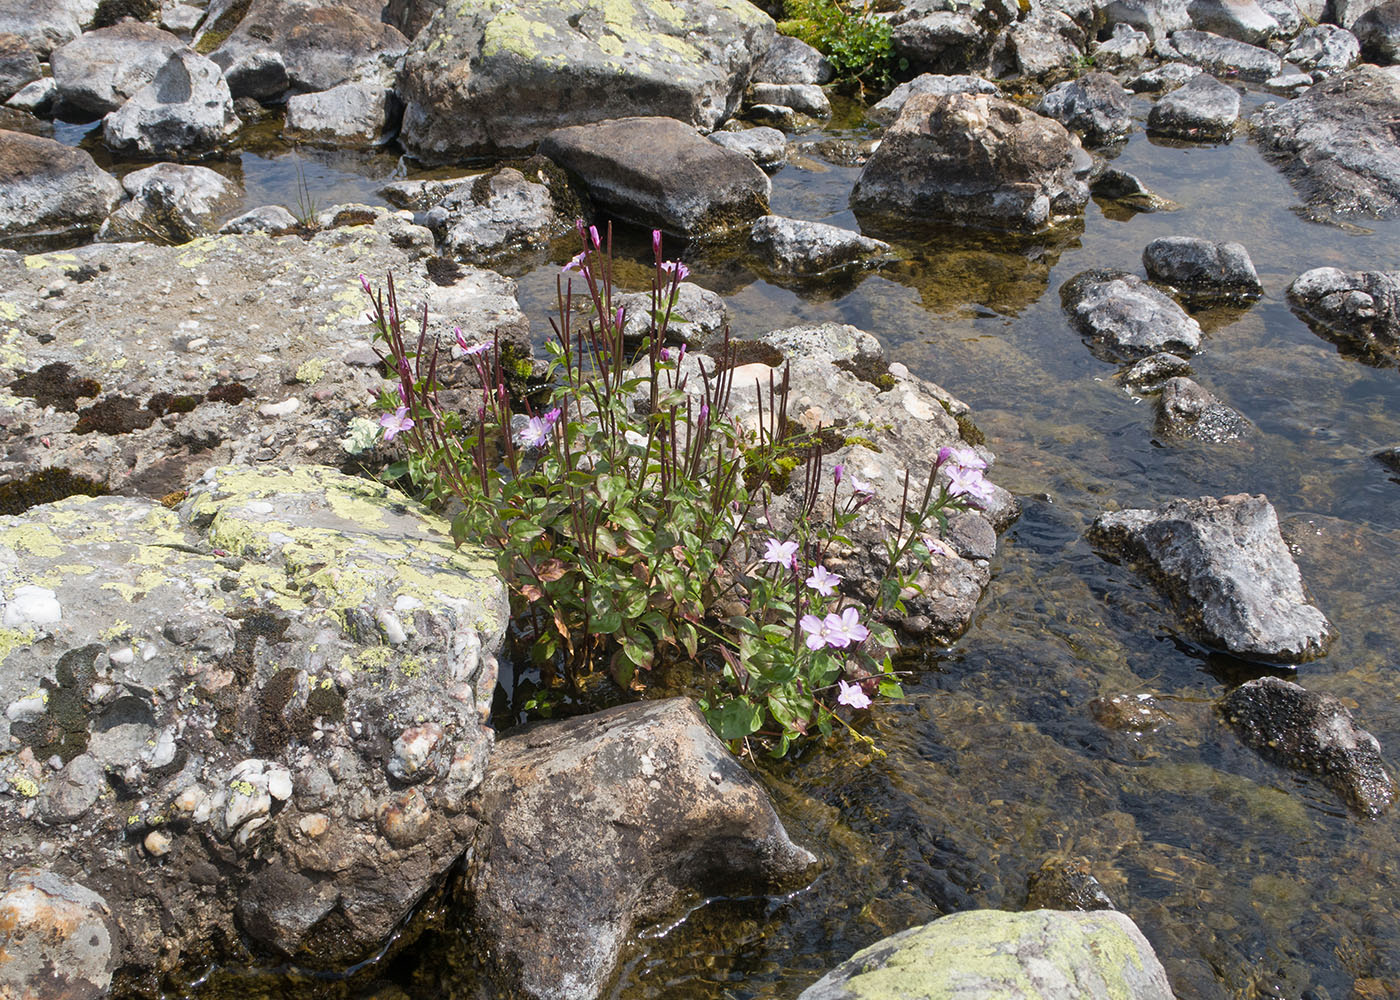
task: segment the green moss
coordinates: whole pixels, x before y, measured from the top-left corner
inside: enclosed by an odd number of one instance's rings
[[[36,506],[54,502],[76,495],[99,496],[109,493],[107,485],[61,468],[45,468],[23,479],[0,485],[0,515],[17,515]]]

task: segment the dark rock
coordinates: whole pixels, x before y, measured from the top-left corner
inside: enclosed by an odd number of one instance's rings
[[[1214,444],[1225,443],[1241,439],[1250,433],[1252,426],[1242,414],[1223,403],[1211,393],[1189,378],[1175,377],[1168,380],[1162,385],[1157,405],[1156,424],[1157,433],[1166,440],[1187,439]]]
[[[746,224],[767,212],[771,182],[747,157],[712,143],[690,126],[670,118],[629,118],[556,130],[548,135],[540,145],[541,154],[555,160],[586,189],[594,202],[628,221],[685,236],[701,235]]]
[[[794,133],[812,130],[820,124],[817,119],[784,105],[768,104],[751,104],[744,109],[744,121],[759,127],[768,127]]]
[[[87,33],[55,50],[50,58],[59,100],[64,107],[79,112],[102,115],[118,109],[132,96],[150,83],[171,57],[185,47],[177,37],[154,26],[135,21],[126,22]]]
[[[1128,93],[1110,74],[1095,72],[1057,85],[1045,94],[1038,107],[1040,113],[1056,119],[1068,128],[1080,134],[1086,143],[1097,145],[1112,142],[1127,135],[1132,126]]]
[[[212,151],[238,130],[238,122],[228,87],[217,65],[187,48],[175,53],[158,72],[153,80],[139,91],[118,110],[107,115],[103,124],[103,141],[109,148],[150,157],[187,155]]]
[[[117,943],[121,934],[102,897],[79,884],[54,873],[31,867],[23,867],[11,871],[0,895],[0,945],[6,960],[0,964],[0,994],[28,1000],[95,1000],[107,996],[118,961]]]
[[[1143,251],[1143,263],[1149,278],[1156,282],[1168,285],[1195,301],[1225,300],[1230,301],[1249,301],[1262,294],[1262,285],[1247,251],[1240,243],[1219,243],[1192,237],[1166,237],[1153,240]]]
[[[1301,69],[1325,76],[1331,76],[1351,69],[1360,59],[1360,44],[1356,35],[1349,31],[1330,24],[1321,24],[1307,29],[1300,33],[1284,55],[1285,60]]]
[[[799,39],[780,34],[752,70],[752,79],[763,82],[783,84],[825,84],[833,78],[834,70],[829,61],[817,50]]]
[[[1374,453],[1373,457],[1394,472],[1400,473],[1400,446],[1393,446]]]
[[[709,136],[710,140],[723,147],[744,155],[765,171],[772,171],[787,161],[787,138],[783,132],[774,128],[760,126],[736,131],[716,131]]]
[[[1165,382],[1175,377],[1188,376],[1193,373],[1189,361],[1171,353],[1163,352],[1144,357],[1120,376],[1121,383],[1138,392],[1151,393],[1160,391]]]
[[[1341,213],[1356,212],[1384,216],[1393,214],[1400,205],[1400,91],[1400,78],[1379,68],[1363,65],[1345,74],[1325,80],[1297,99],[1261,108],[1251,118],[1254,136],[1266,153],[1276,159],[1310,208]]]
[[[1094,197],[1115,201],[1133,211],[1147,213],[1173,209],[1173,203],[1155,194],[1135,175],[1114,167],[1105,167],[1090,179],[1090,190]]]
[[[1188,6],[1188,15],[1194,28],[1253,45],[1262,45],[1281,31],[1279,23],[1259,6],[1256,0],[1191,0]]]
[[[1400,0],[1387,0],[1382,4],[1373,8],[1355,22],[1352,29],[1361,47],[1363,53],[1368,60],[1383,64],[1394,64],[1400,61]]]
[[[1210,142],[1228,141],[1232,137],[1239,116],[1241,101],[1239,93],[1233,88],[1216,80],[1206,73],[1201,73],[1161,98],[1153,107],[1149,115],[1147,129],[1149,133],[1168,137]]]
[[[1062,125],[1003,99],[984,95],[954,94],[911,97],[860,174],[850,199],[856,213],[977,227],[1030,231],[1041,229],[1061,217],[1079,213],[1088,198],[1088,186],[1080,177],[1082,151]]]
[[[1309,691],[1296,684],[1274,677],[1264,677],[1245,683],[1226,696],[1221,705],[1223,713],[1243,742],[1271,761],[1297,771],[1315,774],[1358,812],[1373,817],[1384,813],[1393,802],[1397,790],[1381,759],[1381,748],[1374,736],[1356,725],[1349,710],[1335,696]]]
[[[1163,351],[1193,352],[1200,346],[1200,326],[1176,302],[1135,275],[1120,271],[1096,269],[1084,272],[1065,283],[1061,290],[1062,303],[1074,326],[1111,360],[1128,360]]]
[[[816,858],[790,841],[764,791],[718,739],[689,699],[627,705],[563,722],[540,725],[499,742],[473,809],[484,821],[468,862],[475,934],[502,987],[521,997],[591,1000],[605,992],[638,922],[666,915],[687,892],[736,894],[773,891],[803,879]]]
[[[1307,271],[1290,284],[1287,294],[1291,307],[1316,332],[1371,360],[1393,363],[1400,359],[1400,271],[1374,271],[1344,272],[1337,268],[1325,267]]]
[[[1115,910],[1114,906],[1084,859],[1049,858],[1028,879],[1027,909],[1036,910],[1044,909],[1062,911],[1090,911]]]
[[[1282,67],[1281,59],[1269,50],[1205,31],[1183,30],[1171,34],[1171,46],[1183,59],[1217,76],[1237,77],[1244,80],[1262,81],[1279,74]]]
[[[219,221],[232,210],[243,193],[238,186],[209,168],[163,163],[132,172],[123,178],[122,183],[130,198],[106,220],[96,236],[100,239],[111,241],[144,241],[182,244],[213,231]]]
[[[1011,24],[1022,12],[1018,5],[1008,0],[974,3],[963,0],[946,4],[935,2],[910,3],[893,12],[888,19],[893,28],[891,38],[896,58],[906,61],[910,70],[917,73],[956,74],[971,72],[985,65],[988,52],[1001,29]]]
[[[1280,534],[1275,510],[1264,496],[1236,495],[1174,501],[1157,510],[1127,510],[1101,515],[1090,528],[1089,539],[1109,553],[1132,560],[1175,602],[1189,632],[1208,643],[1245,658],[1281,663],[1298,663],[1321,656],[1333,638],[1331,626],[1320,610],[1310,604],[1298,568]]]
[[[0,33],[0,102],[6,101],[29,83],[41,78],[42,72],[37,56],[26,40],[17,34]]]
[[[886,253],[890,248],[887,244],[835,226],[768,215],[758,219],[750,230],[749,246],[769,269],[780,274],[811,276],[836,269],[857,266],[875,256]]]
[[[1124,694],[1094,698],[1088,706],[1096,722],[1108,729],[1138,733],[1154,731],[1171,722],[1171,716],[1159,706],[1155,698],[1146,692],[1134,695]]]
[[[821,120],[829,119],[832,113],[830,103],[822,89],[814,84],[793,84],[755,83],[750,90],[750,97],[753,104],[760,105],[766,104],[784,106],[804,115]]]
[[[49,139],[8,131],[0,131],[0,241],[8,245],[34,245],[46,239],[61,240],[76,239],[94,232],[122,196],[119,182],[96,166],[90,154]]]
[[[958,94],[986,94],[1000,97],[1000,92],[995,84],[978,76],[923,74],[914,79],[899,85],[886,96],[867,110],[866,115],[873,121],[887,125],[897,119],[905,104],[911,97],[929,94],[939,95]]]

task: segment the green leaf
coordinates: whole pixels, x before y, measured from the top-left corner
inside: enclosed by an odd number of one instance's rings
[[[636,631],[627,634],[623,639],[622,650],[625,657],[638,666],[647,669],[651,669],[654,659],[654,647],[652,641],[644,632]]]
[[[737,698],[726,703],[718,710],[711,710],[707,719],[720,738],[727,741],[743,739],[758,730],[762,723],[762,710],[742,698]]]

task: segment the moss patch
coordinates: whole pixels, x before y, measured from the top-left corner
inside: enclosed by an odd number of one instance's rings
[[[101,384],[90,378],[74,376],[70,365],[64,362],[52,362],[32,373],[22,375],[9,383],[9,388],[17,395],[32,398],[40,407],[51,407],[62,412],[73,412],[77,410],[76,399],[88,397],[96,397],[101,390]]]
[[[93,405],[79,411],[78,420],[74,428],[74,433],[83,434],[98,432],[110,435],[124,434],[151,426],[156,418],[156,414],[139,403],[136,399],[121,395],[104,397]]]
[[[101,496],[111,493],[106,485],[62,468],[45,468],[23,479],[0,485],[0,515],[18,515],[35,506],[58,501],[74,495]]]

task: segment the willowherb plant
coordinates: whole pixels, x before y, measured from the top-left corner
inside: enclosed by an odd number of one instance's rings
[[[830,733],[838,705],[864,709],[873,693],[899,695],[889,656],[895,640],[877,616],[892,607],[929,557],[927,528],[987,489],[975,453],[939,455],[920,500],[910,506],[907,475],[901,521],[885,552],[889,573],[875,610],[856,608],[839,593],[840,578],[822,563],[874,494],[853,475],[838,500],[844,470],[834,470],[829,504],[819,503],[824,479],[820,444],[793,438],[784,421],[786,378],[770,387],[767,422],[747,431],[728,416],[734,368],[727,332],[715,358],[666,347],[666,333],[686,267],[663,258],[660,232],[653,234],[654,271],[647,334],[634,352],[624,340],[625,311],[613,302],[611,237],[578,223],[583,250],[561,271],[546,394],[539,406],[509,398],[498,342],[471,344],[456,330],[456,360],[444,360],[422,310],[417,337],[407,334],[391,275],[380,293],[361,278],[370,299],[376,349],[394,381],[380,397],[383,436],[407,444],[406,472],[430,502],[458,501],[451,532],[457,544],[475,540],[494,551],[534,659],[548,674],[558,665],[569,680],[604,664],[621,686],[640,686],[636,671],[681,654],[723,667],[703,707],[716,731],[727,740],[767,739],[780,756],[795,738],[814,731]],[[805,449],[803,494],[790,534],[772,538],[767,478],[752,471],[772,468],[779,452]],[[473,412],[446,408],[439,394],[438,368],[444,363],[473,365],[480,387]],[[720,619],[714,609],[737,602],[745,612]],[[762,556],[751,550],[752,540],[769,535]]]

